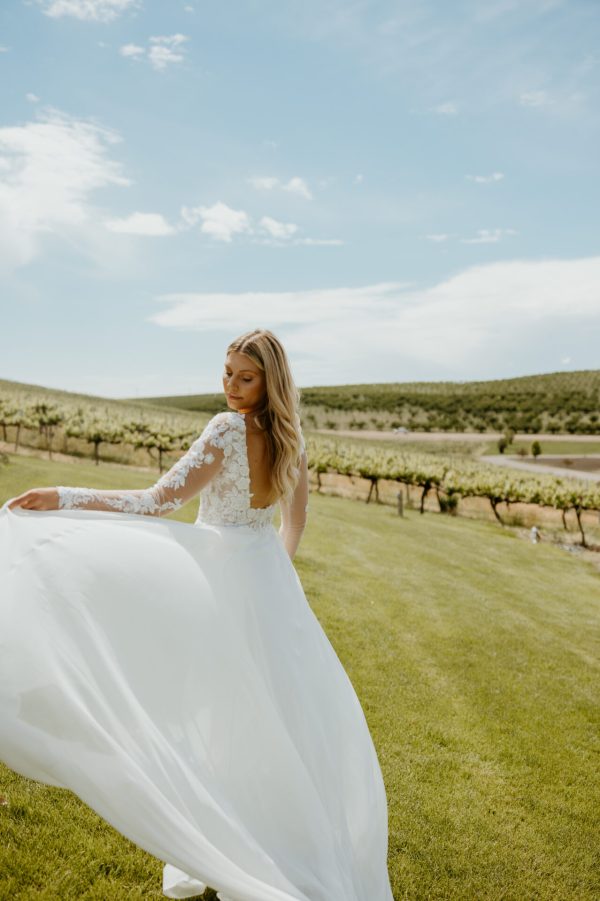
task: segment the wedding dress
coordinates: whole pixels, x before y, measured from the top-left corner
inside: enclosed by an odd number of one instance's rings
[[[70,789],[126,837],[164,862],[162,891],[167,898],[190,898],[211,885],[226,901],[391,901],[392,897],[387,867],[387,804],[380,766],[362,709],[349,678],[308,603],[291,560],[307,515],[308,479],[301,477],[292,501],[281,505],[282,531],[272,525],[275,506],[252,508],[245,415],[231,411],[215,415],[184,456],[149,489],[114,491],[59,486],[59,510],[37,511],[4,507],[0,510],[0,758],[14,771],[39,782]],[[201,505],[195,525],[160,518],[200,493]]]

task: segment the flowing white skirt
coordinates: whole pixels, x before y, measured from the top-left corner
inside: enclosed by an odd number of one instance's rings
[[[174,899],[201,894],[207,884],[234,901],[390,901],[392,897],[387,868],[387,804],[380,767],[363,712],[351,682],[308,603],[295,570],[274,527],[192,525],[133,514],[79,510],[29,511],[0,509],[0,759],[18,773],[43,783],[70,789],[118,831],[164,862],[163,894]]]

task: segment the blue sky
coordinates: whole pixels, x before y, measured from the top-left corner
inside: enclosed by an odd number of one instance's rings
[[[219,391],[225,348],[230,339],[253,327],[269,327],[285,342],[298,386],[404,380],[482,379],[599,367],[600,305],[600,11],[596,0],[395,0],[238,0],[228,3],[201,0],[5,0],[0,11],[0,253],[2,345],[0,377],[114,397]]]

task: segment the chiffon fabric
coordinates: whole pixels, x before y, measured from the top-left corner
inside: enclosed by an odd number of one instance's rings
[[[42,512],[4,506],[0,511],[0,759],[13,770],[36,781],[69,789],[122,834],[163,862],[163,894],[171,899],[199,895],[210,885],[223,901],[388,901],[392,898],[387,867],[387,804],[380,766],[361,705],[341,663],[308,602],[283,539],[266,516],[247,515],[251,494],[245,485],[246,508],[240,506],[236,521],[218,521],[217,507],[208,504],[193,525],[116,508],[79,507],[65,489],[62,509]],[[229,416],[208,427],[194,453],[203,459],[187,471],[203,466],[209,453],[222,451],[220,463],[208,484],[227,485],[226,466],[244,451],[242,422]]]

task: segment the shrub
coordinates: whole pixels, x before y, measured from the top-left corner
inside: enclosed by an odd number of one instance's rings
[[[440,512],[452,515],[456,515],[457,511],[459,498],[458,494],[449,492],[445,495],[440,493],[438,496]]]

